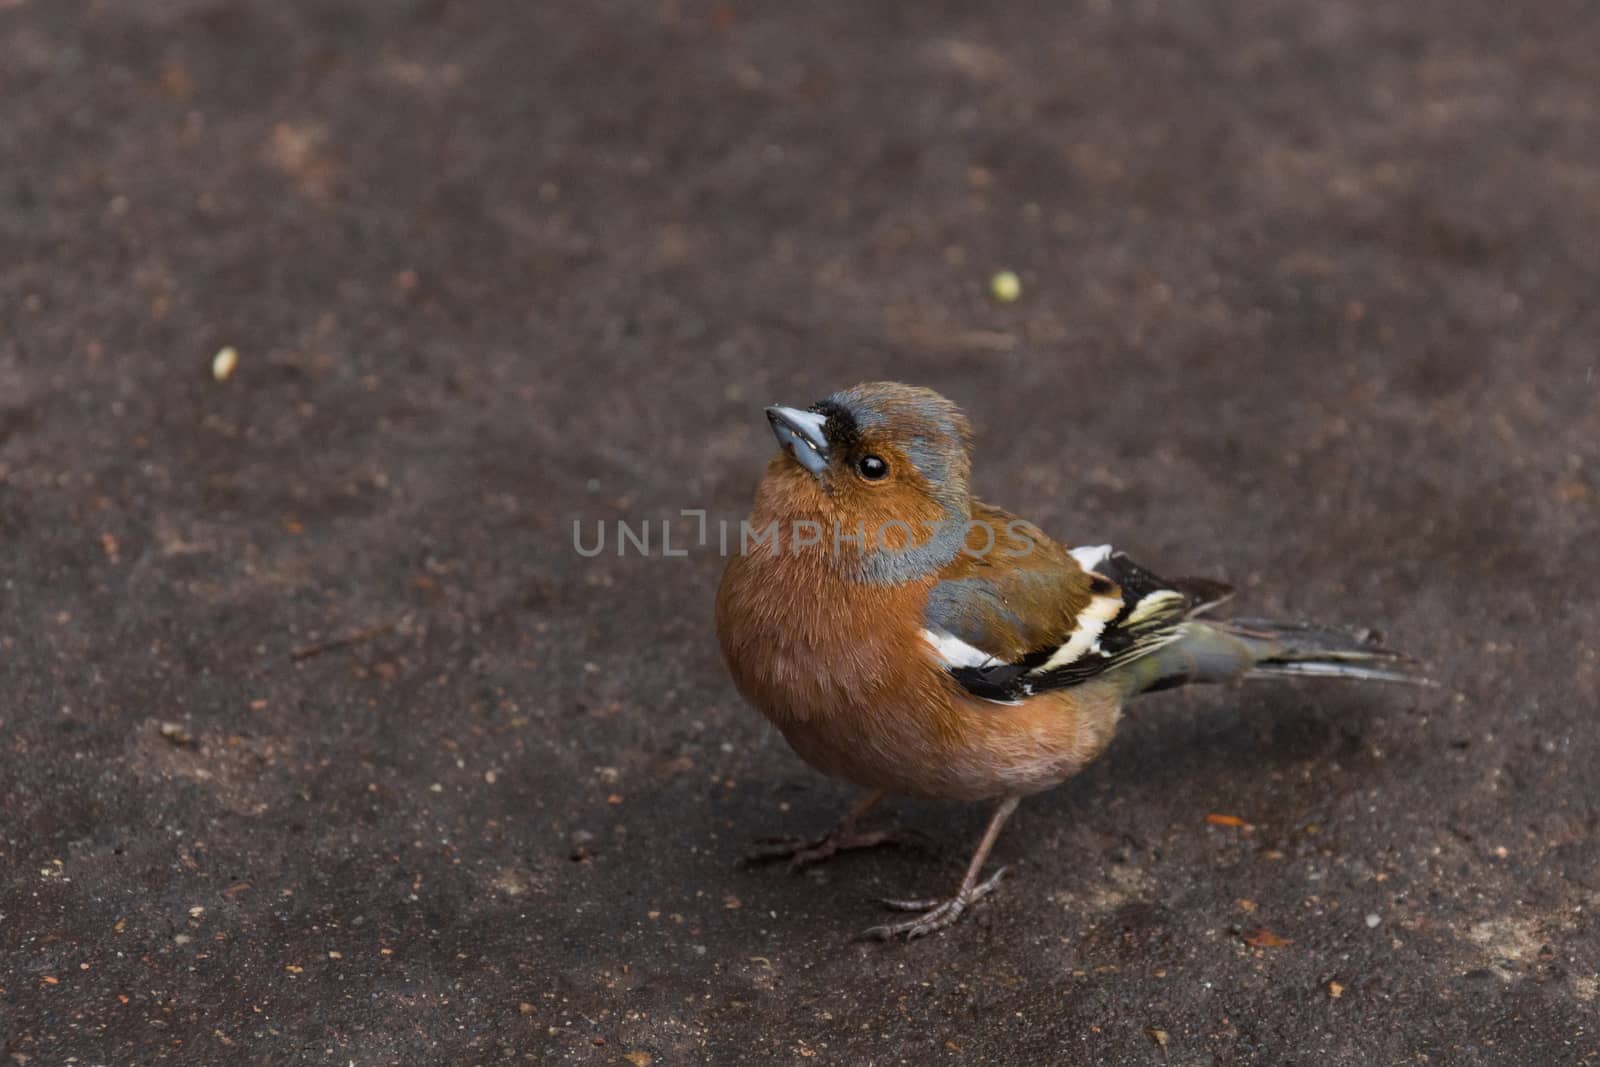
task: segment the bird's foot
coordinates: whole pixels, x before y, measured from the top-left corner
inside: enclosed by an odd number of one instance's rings
[[[898,827],[868,831],[842,830],[837,827],[825,835],[813,838],[781,837],[759,839],[745,855],[744,864],[751,865],[787,860],[790,873],[824,861],[843,851],[869,848],[887,844],[906,844],[916,839],[914,835]]]
[[[953,924],[974,904],[994,891],[1007,872],[1007,868],[1001,867],[985,881],[962,888],[956,895],[948,899],[901,900],[884,898],[881,903],[893,910],[923,912],[918,918],[903,922],[875,926],[863,932],[862,938],[884,941],[903,936],[907,941],[937,932]]]

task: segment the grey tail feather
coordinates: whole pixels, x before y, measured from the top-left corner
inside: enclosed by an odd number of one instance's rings
[[[1334,627],[1310,623],[1249,619],[1238,619],[1211,624],[1244,642],[1250,649],[1255,663],[1242,677],[1300,676],[1335,677],[1426,686],[1437,685],[1423,673],[1422,665],[1408,655],[1382,647],[1379,635],[1370,630]]]
[[[1182,685],[1287,676],[1333,677],[1435,687],[1415,659],[1381,646],[1372,632],[1313,624],[1254,619],[1190,620],[1180,624],[1178,638],[1120,669],[1130,693],[1150,692]]]

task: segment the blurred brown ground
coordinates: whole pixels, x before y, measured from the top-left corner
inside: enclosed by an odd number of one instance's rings
[[[1574,1063],[1599,1055],[1600,687],[1600,10],[1587,3],[831,3],[0,1],[0,1047],[14,1064],[967,1063]],[[736,521],[771,446],[759,408],[879,376],[931,384],[967,406],[979,430],[978,489],[1074,543],[1113,540],[1156,569],[1232,577],[1246,609],[1379,625],[1449,684],[1437,693],[1287,683],[1150,698],[1093,770],[1021,809],[996,853],[1016,876],[971,922],[909,948],[851,944],[881,895],[945,891],[958,876],[982,811],[901,804],[934,848],[847,857],[806,878],[734,869],[747,838],[823,827],[848,797],[796,761],[726,682],[710,629],[717,554],[579,557],[572,521],[663,519],[691,507]],[[988,277],[1018,271],[1023,298],[997,304]],[[229,381],[211,380],[211,355],[231,344],[241,357]]]

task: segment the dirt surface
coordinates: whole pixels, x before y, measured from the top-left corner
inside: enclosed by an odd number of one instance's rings
[[[953,3],[555,3],[0,0],[0,1040],[8,1064],[971,1063],[1577,1063],[1600,1059],[1600,729],[1600,299],[1600,10],[1590,3]],[[1439,692],[1284,683],[1150,697],[1093,769],[1022,808],[996,850],[1015,875],[969,922],[909,947],[849,940],[883,915],[871,897],[948,891],[986,816],[976,808],[899,804],[930,847],[850,856],[803,878],[734,866],[749,838],[825,827],[850,797],[803,766],[726,681],[710,626],[720,558],[682,518],[664,558],[659,524],[687,507],[737,521],[772,445],[760,409],[878,376],[930,384],[967,406],[979,431],[977,488],[1073,543],[1113,541],[1156,569],[1232,577],[1248,610],[1378,625],[1448,683]],[[651,554],[574,551],[573,521],[653,523]],[[1000,269],[1022,279],[1014,304],[989,295]],[[218,382],[211,360],[226,345],[239,365]]]

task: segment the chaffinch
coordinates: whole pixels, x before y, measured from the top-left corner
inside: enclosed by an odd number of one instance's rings
[[[1302,623],[1202,618],[1231,594],[1228,586],[1203,579],[1163,581],[1109,546],[1064,549],[1032,524],[969,496],[969,423],[954,404],[931,390],[895,383],[867,383],[838,392],[807,409],[771,406],[766,414],[780,445],[757,489],[752,515],[720,584],[715,618],[723,654],[740,692],[778,727],[794,750],[814,768],[868,790],[837,826],[820,838],[768,840],[750,859],[788,858],[795,867],[893,839],[889,832],[858,829],[860,819],[888,794],[998,803],[956,893],[947,899],[884,901],[917,917],[867,930],[868,936],[913,938],[943,929],[996,888],[1006,869],[981,877],[990,849],[1022,797],[1059,785],[1105,750],[1129,698],[1180,685],[1280,674],[1424,683],[1407,657],[1379,647],[1364,633]]]

